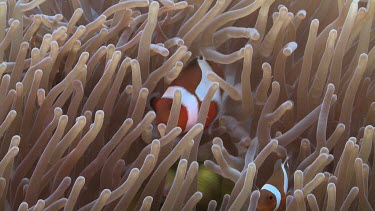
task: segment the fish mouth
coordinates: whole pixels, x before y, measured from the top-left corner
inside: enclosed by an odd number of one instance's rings
[[[257,209],[255,210],[260,211],[272,211],[275,209],[271,207],[266,207],[258,204]]]

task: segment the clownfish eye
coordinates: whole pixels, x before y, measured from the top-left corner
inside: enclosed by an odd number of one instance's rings
[[[269,200],[273,200],[274,199],[273,195],[269,195]]]

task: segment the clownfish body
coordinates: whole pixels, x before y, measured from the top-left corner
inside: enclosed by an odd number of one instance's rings
[[[185,133],[189,130],[197,123],[199,110],[202,102],[210,86],[213,82],[207,78],[207,73],[211,72],[211,71],[221,75],[221,70],[214,64],[201,59],[196,59],[191,62],[182,70],[180,74],[165,91],[161,98],[153,100],[152,106],[156,113],[156,119],[158,124],[162,123],[167,124],[172,107],[174,92],[179,89],[182,95],[180,113],[177,126],[181,128]],[[218,113],[221,97],[220,90],[217,90],[209,106],[209,109],[205,125],[205,129],[210,125]]]
[[[266,183],[260,190],[260,197],[258,201],[257,211],[278,211],[285,210],[286,201],[288,186],[288,177],[287,173],[288,169],[288,165],[286,165],[286,160],[283,164],[279,159],[275,164],[273,174]]]

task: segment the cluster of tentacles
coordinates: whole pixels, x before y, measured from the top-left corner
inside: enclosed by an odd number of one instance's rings
[[[290,166],[289,179],[289,195],[286,200],[286,210],[372,210],[375,206],[375,111],[375,41],[374,28],[375,0],[362,1],[356,0],[190,0],[183,1],[114,0],[0,0],[0,192],[0,210],[160,210],[256,210],[260,194],[259,189],[273,173],[273,166],[277,159],[288,160]],[[177,124],[182,94],[175,92],[170,119],[167,124],[155,124],[155,113],[150,106],[150,98],[162,94],[187,63],[199,55],[218,64],[225,71],[225,79],[213,73],[207,77],[214,82],[203,100],[196,125],[184,135]],[[211,99],[218,88],[223,90],[223,104],[219,115],[208,129],[203,128]]]

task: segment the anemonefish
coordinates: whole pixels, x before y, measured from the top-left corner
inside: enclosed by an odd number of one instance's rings
[[[273,174],[266,183],[260,190],[260,197],[258,201],[257,211],[278,211],[285,210],[286,200],[288,188],[288,173],[287,175],[288,168],[287,159],[283,164],[280,158],[275,164]]]
[[[199,110],[202,102],[210,86],[213,82],[207,78],[207,73],[211,72],[211,71],[221,76],[223,75],[221,70],[213,63],[199,58],[192,61],[183,69],[179,75],[170,85],[159,99],[154,99],[152,102],[152,106],[156,113],[156,120],[158,124],[161,123],[167,124],[168,119],[170,114],[173,101],[174,92],[179,89],[182,95],[180,112],[177,126],[181,128],[183,132],[187,132],[189,130],[197,123]],[[217,90],[213,97],[209,107],[207,118],[205,124],[205,129],[211,124],[218,113],[221,99],[220,90]]]

